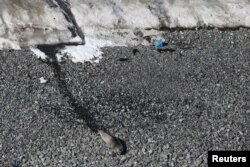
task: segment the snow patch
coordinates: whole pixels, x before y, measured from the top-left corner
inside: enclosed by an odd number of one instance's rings
[[[63,57],[66,56],[70,59],[75,63],[79,62],[83,63],[84,62],[98,63],[99,61],[102,57],[103,53],[101,50],[101,48],[111,46],[121,46],[123,45],[116,44],[110,41],[102,39],[92,38],[88,38],[89,37],[85,38],[85,42],[86,41],[85,45],[73,45],[75,46],[70,45],[66,45],[63,49],[59,50],[57,54],[56,53],[57,61],[61,62]],[[30,49],[38,58],[45,59],[47,58],[47,55],[45,53],[34,47],[30,47]]]
[[[58,54],[56,55],[58,60],[60,61],[63,56],[66,55],[70,58],[71,58],[73,62],[87,62],[85,61],[91,62],[98,63],[99,61],[102,57],[103,52],[101,50],[102,47],[110,46],[114,46],[115,44],[110,41],[101,39],[90,38],[86,38],[85,41],[86,42],[85,45],[70,46],[66,46],[64,49],[60,50]]]
[[[38,49],[34,47],[30,47],[30,50],[33,52],[35,56],[44,60],[47,58],[46,54]]]

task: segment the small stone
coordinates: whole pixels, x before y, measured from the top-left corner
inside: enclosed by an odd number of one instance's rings
[[[108,147],[112,149],[113,151],[122,153],[123,151],[123,147],[119,139],[116,138],[108,134],[103,131],[100,130],[99,133],[104,142],[106,143]]]
[[[153,150],[150,150],[148,151],[150,155],[151,154],[153,153]]]
[[[42,78],[39,78],[41,84],[43,84],[47,83],[48,79],[47,81],[44,77],[40,77]]]
[[[200,157],[195,160],[194,165],[196,166],[200,166],[202,164],[203,160],[202,155]]]

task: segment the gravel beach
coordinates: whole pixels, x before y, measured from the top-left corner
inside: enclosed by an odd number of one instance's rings
[[[83,63],[74,63],[65,58],[60,62],[39,60],[27,49],[16,51],[0,51],[0,166],[7,167],[23,167],[42,166],[69,167],[73,166],[92,167],[128,166],[151,167],[172,167],[207,166],[207,150],[250,150],[249,130],[250,124],[250,30],[243,28],[229,29],[166,30],[166,38],[168,42],[168,49],[159,52],[153,47],[140,46],[134,47],[121,47],[103,48],[104,55],[99,64]],[[100,128],[121,139],[126,143],[126,154],[120,155],[112,153],[101,139],[97,132]],[[42,76],[46,81],[39,83]]]

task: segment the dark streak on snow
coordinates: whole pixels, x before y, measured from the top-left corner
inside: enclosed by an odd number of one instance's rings
[[[66,2],[62,0],[55,0],[60,8],[61,8],[66,19],[66,20],[72,24],[72,27],[68,27],[68,28],[71,32],[72,33],[72,37],[76,37],[78,35],[82,40],[82,44],[85,44],[85,38],[83,33],[81,29],[78,25],[72,12],[70,8],[69,2],[68,4],[66,0]]]

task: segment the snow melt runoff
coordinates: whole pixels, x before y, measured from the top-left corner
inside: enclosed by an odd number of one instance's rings
[[[80,62],[89,61],[98,62],[98,57],[102,56],[101,48],[107,46],[147,44],[147,41],[143,40],[143,36],[162,34],[161,30],[165,28],[174,28],[179,27],[186,28],[190,28],[206,26],[217,27],[250,27],[250,0],[27,0],[23,1],[11,0],[0,0],[0,49],[19,49],[23,47],[30,47],[34,53],[42,58],[47,56],[36,48],[37,45],[64,44],[65,46],[57,55],[59,60],[64,55],[68,55],[75,62]]]

